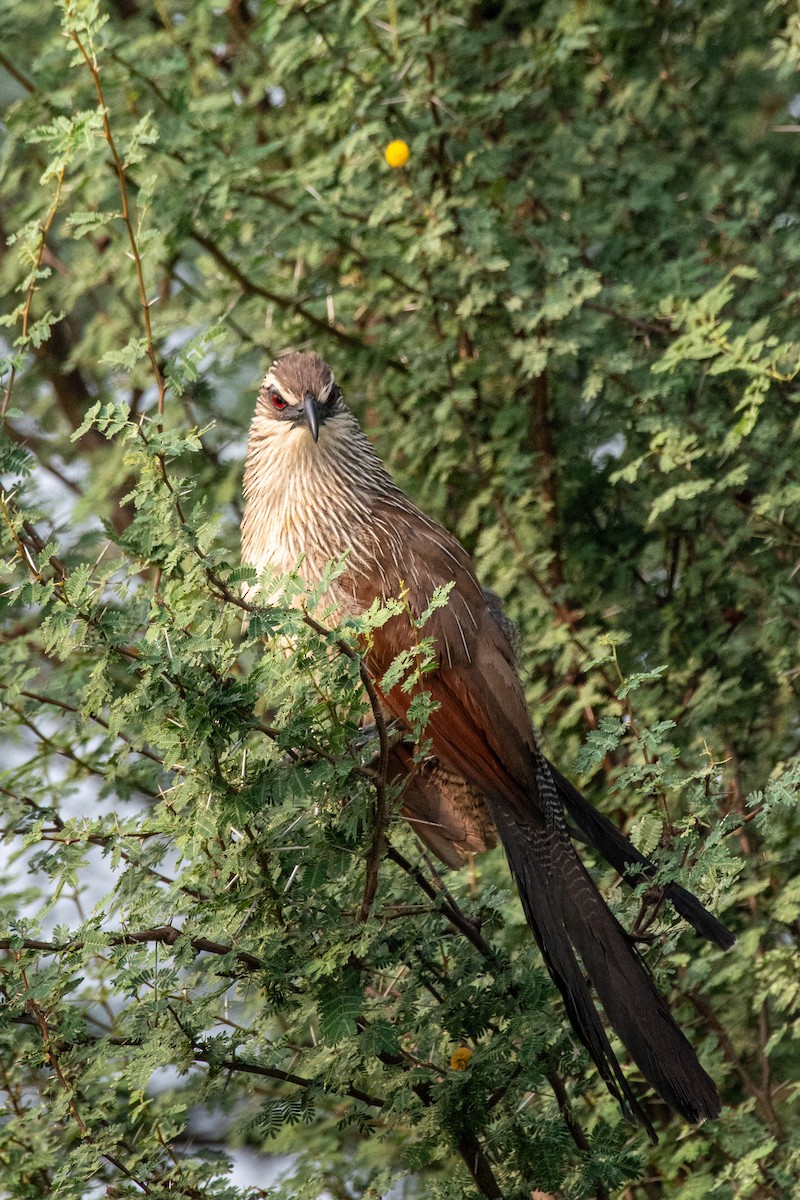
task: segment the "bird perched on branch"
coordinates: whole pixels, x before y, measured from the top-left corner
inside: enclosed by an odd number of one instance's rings
[[[343,613],[362,614],[376,601],[404,596],[405,610],[372,633],[365,661],[377,685],[398,655],[418,643],[419,632],[412,620],[427,611],[435,588],[453,583],[447,604],[431,614],[422,634],[435,638],[436,667],[420,684],[437,704],[425,729],[434,755],[406,788],[406,813],[423,839],[446,863],[457,865],[466,853],[502,842],[530,925],[574,1028],[626,1115],[653,1130],[620,1068],[592,996],[593,987],[614,1030],[647,1079],[670,1106],[690,1122],[717,1117],[721,1108],[716,1088],[672,1016],[628,934],[610,912],[571,843],[564,809],[583,835],[621,873],[632,867],[641,879],[652,873],[651,864],[551,765],[540,750],[517,673],[509,629],[495,598],[481,588],[468,553],[440,524],[426,516],[392,480],[345,403],[330,367],[314,353],[290,353],[273,363],[261,387],[249,437],[244,485],[246,504],[242,527],[243,559],[254,566],[289,573],[303,556],[302,572],[309,583],[319,580],[330,560],[346,557],[346,565],[325,596]],[[666,892],[679,912],[704,936],[727,948],[734,937],[688,892],[673,883]],[[403,722],[413,695],[396,686],[381,693],[387,710]],[[413,756],[400,745],[392,756],[394,772],[414,771]]]

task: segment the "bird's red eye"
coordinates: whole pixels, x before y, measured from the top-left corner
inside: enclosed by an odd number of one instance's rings
[[[286,402],[277,391],[273,391],[271,395],[271,399],[274,407],[278,410],[283,410],[286,406]]]

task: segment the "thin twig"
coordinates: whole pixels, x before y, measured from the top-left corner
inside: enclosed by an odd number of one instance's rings
[[[110,947],[151,943],[172,946],[184,935],[183,931],[171,925],[165,925],[139,931],[109,936],[105,944]],[[56,942],[34,939],[13,937],[0,939],[0,950],[13,950],[17,958],[20,951],[27,950],[56,955],[75,953],[83,949],[85,944],[82,940]],[[220,956],[234,954],[238,962],[249,971],[262,970],[266,965],[264,960],[252,954],[201,936],[186,939],[197,953],[208,953]]]
[[[163,419],[164,411],[165,384],[154,348],[150,314],[150,306],[147,296],[143,267],[130,210],[125,168],[116,146],[112,132],[106,103],[102,88],[97,61],[93,51],[90,55],[77,32],[72,31],[71,35],[91,74],[98,100],[106,141],[111,152],[119,184],[123,220],[127,230],[138,283],[139,295],[144,320],[146,353],[151,365],[158,393],[157,404],[159,420]]]
[[[72,713],[82,716],[86,715],[78,708],[62,700],[56,698],[22,689],[19,694],[38,703],[57,707],[63,711]],[[154,753],[146,748],[136,747],[130,738],[121,731],[116,731],[113,735],[127,745],[135,752],[164,767],[164,760]],[[110,726],[102,717],[89,713],[88,718],[110,733]],[[183,768],[179,765],[169,768],[179,774],[183,772]],[[0,681],[0,688],[5,688],[12,685]]]
[[[93,1143],[95,1139],[93,1134],[82,1117],[77,1105],[74,1089],[68,1081],[62,1069],[56,1049],[51,1037],[46,1017],[41,1007],[30,993],[30,989],[24,968],[20,964],[20,973],[24,989],[28,997],[26,1004],[41,1035],[45,1059],[53,1067],[55,1074],[67,1100],[68,1109],[84,1140]],[[107,1151],[99,1150],[102,1157],[140,1188],[145,1195],[150,1195],[151,1191],[147,1184],[132,1173],[117,1156]],[[15,952],[15,959],[19,964],[19,954]]]
[[[379,739],[379,763],[377,772],[372,777],[376,795],[376,805],[372,841],[366,858],[364,891],[359,912],[359,921],[367,921],[377,890],[380,863],[386,848],[386,832],[390,816],[387,784],[390,746],[388,732],[378,689],[360,653],[341,638],[334,638],[333,643],[340,652],[352,660],[358,662],[360,678],[369,699]],[[330,640],[332,632],[304,610],[304,622],[313,630]]]
[[[66,170],[66,163],[62,163],[56,176],[57,184],[55,198],[41,231],[34,263],[31,269],[22,314],[22,331],[20,340],[23,344],[27,341],[32,302],[36,287],[38,274],[45,248],[47,236],[59,207]],[[5,391],[0,409],[0,416],[4,421],[16,376],[16,365],[12,359],[8,385]]]

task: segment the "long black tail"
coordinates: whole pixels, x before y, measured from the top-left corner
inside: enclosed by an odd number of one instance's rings
[[[543,757],[537,763],[540,803],[549,820],[544,830],[529,822],[509,805],[494,802],[492,810],[527,917],[550,972],[563,997],[570,1020],[610,1090],[629,1119],[640,1121],[655,1141],[654,1131],[622,1072],[591,996],[590,980],[614,1030],[647,1079],[670,1106],[692,1123],[720,1115],[720,1102],[714,1083],[699,1064],[696,1054],[677,1025],[627,933],[610,912],[568,839],[555,783]]]
[[[618,829],[586,800],[577,788],[548,762],[558,795],[570,817],[588,841],[619,874],[634,884],[653,877],[655,868],[651,861],[631,844]],[[671,883],[665,886],[664,893],[681,916],[695,929],[698,934],[726,950],[736,943],[736,936],[710,913],[693,894],[679,884]]]

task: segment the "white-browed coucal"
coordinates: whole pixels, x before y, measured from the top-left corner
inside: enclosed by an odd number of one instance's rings
[[[564,813],[617,870],[647,878],[652,866],[547,760],[539,748],[516,667],[508,626],[492,594],[483,591],[468,553],[439,523],[426,516],[393,481],[344,402],[330,367],[314,353],[290,353],[273,363],[261,387],[249,437],[244,487],[246,504],[242,528],[243,560],[259,569],[290,573],[302,558],[301,574],[309,583],[318,581],[331,560],[347,559],[326,597],[343,613],[362,614],[376,601],[404,596],[405,611],[374,631],[365,650],[366,665],[378,684],[398,654],[417,644],[419,632],[411,620],[427,611],[435,588],[453,583],[447,603],[431,614],[422,633],[435,639],[436,667],[421,684],[437,704],[426,727],[433,754],[405,791],[405,813],[425,841],[445,862],[456,866],[466,853],[502,842],[530,925],[574,1028],[624,1112],[651,1127],[620,1068],[592,996],[593,988],[614,1030],[647,1079],[669,1105],[690,1122],[716,1117],[721,1109],[717,1090],[672,1016],[628,934],[607,907],[572,844]],[[673,883],[666,892],[679,912],[704,936],[727,948],[734,937],[686,890]],[[381,696],[390,714],[403,722],[413,694],[394,686]],[[393,759],[396,771],[413,770],[412,755],[399,747]]]

